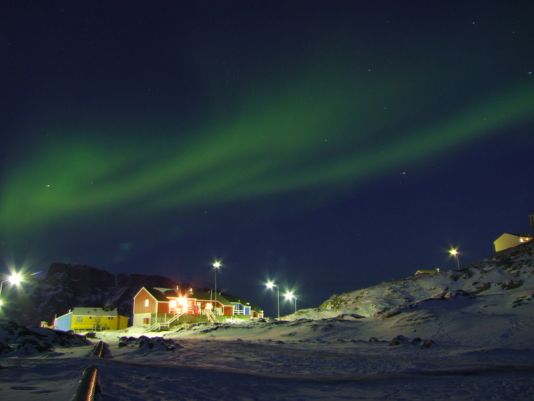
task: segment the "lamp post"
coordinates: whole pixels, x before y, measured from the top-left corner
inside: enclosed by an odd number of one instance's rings
[[[451,258],[452,256],[456,261],[457,266],[457,270],[461,269],[460,268],[459,256],[460,254],[459,249],[455,247],[451,247],[448,252]]]
[[[294,311],[296,314],[297,308],[297,298],[293,291],[287,290],[285,294],[284,295],[285,300],[291,302],[293,299],[294,303]]]
[[[5,280],[0,281],[0,296],[1,297],[2,292],[4,283],[7,283],[13,286],[19,286],[22,281],[22,275],[18,272],[14,271],[8,276],[9,277]],[[1,298],[0,299],[0,308],[3,304],[3,302]]]
[[[216,259],[212,264],[214,273],[214,298],[215,302],[217,298],[217,271],[221,269],[222,265],[222,263],[220,260]]]
[[[280,320],[280,295],[279,286],[274,283],[276,282],[269,280],[268,280],[266,284],[267,289],[271,290],[274,288],[278,289],[277,290],[277,320]]]

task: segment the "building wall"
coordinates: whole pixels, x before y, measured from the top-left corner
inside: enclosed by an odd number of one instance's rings
[[[135,313],[133,317],[133,326],[140,327],[148,326],[150,325],[151,313]],[[148,324],[144,322],[144,318],[145,319],[147,318],[149,323]]]
[[[55,329],[63,331],[67,331],[71,330],[72,312],[67,313],[67,314],[60,316],[55,319],[54,326]]]
[[[117,329],[125,329],[128,327],[129,319],[127,316],[118,315],[118,325]]]
[[[74,315],[73,313],[71,326],[72,330],[116,330],[119,326],[119,316],[106,316],[84,315]]]
[[[166,302],[159,301],[157,305],[157,309],[158,313],[169,313],[169,304],[170,303]]]
[[[525,242],[525,237],[521,237],[513,234],[504,233],[497,239],[494,242],[495,251],[498,252],[517,246]],[[523,239],[523,241],[520,240]]]
[[[157,313],[157,302],[155,299],[146,289],[142,288],[134,298],[134,307],[133,312],[134,314],[143,313]],[[145,302],[148,298],[148,307],[145,306]]]

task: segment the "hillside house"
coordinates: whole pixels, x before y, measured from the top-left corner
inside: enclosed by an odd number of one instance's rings
[[[241,315],[245,317],[256,317],[263,316],[263,312],[256,308],[256,313],[254,313],[250,304],[235,300],[230,300],[220,294],[214,294],[210,291],[205,291],[191,288],[187,290],[182,290],[178,287],[174,289],[164,288],[142,287],[134,297],[133,304],[133,325],[142,327],[167,326],[176,321],[181,315],[205,316],[208,321],[214,321],[219,317],[232,317]]]
[[[432,275],[440,273],[440,268],[436,268],[434,269],[420,269],[416,270],[415,274],[416,276],[423,275]]]
[[[55,318],[53,328],[57,330],[68,331],[91,331],[124,329],[128,327],[128,317],[126,316],[119,315],[117,309],[105,308],[83,307],[76,307],[65,314]]]
[[[520,234],[504,233],[496,239],[494,243],[495,252],[500,252],[510,248],[512,248],[522,244],[527,243],[533,240],[534,238],[531,234]]]

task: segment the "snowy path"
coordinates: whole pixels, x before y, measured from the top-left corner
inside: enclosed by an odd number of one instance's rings
[[[534,352],[527,350],[437,348],[424,351],[410,346],[391,347],[381,344],[350,343],[346,344],[285,343],[281,344],[261,341],[185,340],[178,340],[180,347],[174,351],[143,351],[111,344],[112,359],[87,358],[92,348],[71,349],[59,356],[6,358],[1,361],[5,369],[0,369],[0,401],[67,400],[71,398],[83,368],[89,364],[99,366],[103,401],[224,400],[413,400],[417,401],[430,400],[532,400],[534,396]]]
[[[285,377],[271,377],[249,373],[227,372],[220,370],[180,367],[160,367],[113,363],[102,367],[102,388],[105,395],[103,400],[133,401],[150,400],[158,401],[169,400],[357,400],[380,400],[384,399],[399,400],[531,400],[534,393],[534,368],[527,371],[523,370],[477,374],[473,371],[461,374],[450,372],[446,374],[408,374],[380,375],[365,377],[326,378],[314,377],[302,378],[289,376]]]
[[[115,360],[101,361],[102,387],[106,400],[130,401],[135,400],[378,400],[532,400],[534,393],[534,354],[530,351],[496,350],[469,350],[447,349],[421,350],[410,347],[391,347],[381,344],[352,343],[348,344],[277,344],[261,342],[192,340],[180,340],[182,347],[174,352],[160,352],[144,353],[137,350],[114,349]]]

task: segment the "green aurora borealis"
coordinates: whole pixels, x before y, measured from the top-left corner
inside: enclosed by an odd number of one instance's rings
[[[534,33],[531,1],[496,4],[480,1],[438,3],[379,1],[370,3],[314,0],[305,2],[154,2],[150,7],[109,3],[104,7],[71,2],[60,10],[43,3],[12,2],[0,31],[0,48],[7,64],[0,155],[0,258],[43,271],[53,260],[85,263],[119,272],[156,273],[209,285],[211,258],[224,259],[221,283],[254,300],[259,287],[252,281],[277,276],[293,285],[302,285],[302,304],[315,305],[333,293],[410,273],[415,268],[446,266],[449,261],[441,249],[450,244],[459,245],[465,259],[485,256],[499,230],[523,230],[522,220],[532,203],[530,153],[534,115]]]
[[[430,121],[411,123],[409,114],[427,107],[423,103],[412,105],[412,112],[402,105],[402,98],[422,89],[382,82],[379,89],[371,84],[328,81],[329,85],[317,85],[312,78],[242,103],[248,105],[231,118],[208,121],[193,128],[185,135],[126,136],[130,139],[100,141],[101,136],[62,134],[58,140],[44,143],[28,154],[8,176],[3,184],[0,208],[0,223],[4,235],[54,223],[55,219],[71,219],[80,214],[87,215],[97,212],[111,212],[115,217],[142,220],[155,213],[185,210],[311,188],[327,191],[337,185],[370,178],[391,167],[407,165],[496,133],[509,126],[520,124],[534,116],[533,84],[510,86],[487,98],[476,99],[452,111],[439,113]],[[381,104],[393,104],[385,109]]]

